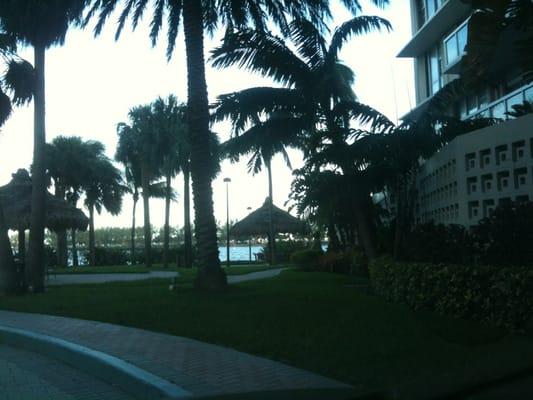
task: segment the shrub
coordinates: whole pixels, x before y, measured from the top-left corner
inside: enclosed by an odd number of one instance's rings
[[[291,255],[296,252],[307,249],[308,245],[306,242],[297,240],[288,240],[284,241],[280,240],[277,240],[275,246],[276,244],[276,262],[280,262],[282,263],[291,261]],[[263,247],[262,252],[267,260],[271,259],[269,258],[269,249],[267,245]]]
[[[480,247],[484,249],[481,261],[501,265],[533,265],[533,202],[521,202],[501,205],[495,209],[491,216],[484,219],[474,229],[475,235]]]
[[[321,257],[319,261],[319,268],[324,271],[328,272],[348,274],[362,276],[368,276],[368,271],[366,257],[358,249],[350,249],[345,251],[333,252],[328,252]]]
[[[323,254],[322,250],[306,249],[307,250],[302,250],[294,252],[291,256],[290,261],[297,266],[304,269],[309,270],[317,270],[319,267],[319,260]]]
[[[406,304],[416,310],[429,310],[455,317],[472,319],[512,329],[522,329],[533,321],[533,269],[529,267],[513,267],[503,268],[492,266],[457,265],[414,263],[397,263],[388,258],[381,258],[372,262],[370,269],[370,277],[375,291],[391,301]]]
[[[468,264],[475,261],[477,252],[475,245],[475,241],[471,234],[463,227],[459,225],[447,225],[437,224],[431,222],[415,226],[411,232],[406,237],[402,253],[402,258],[408,261],[439,263]]]

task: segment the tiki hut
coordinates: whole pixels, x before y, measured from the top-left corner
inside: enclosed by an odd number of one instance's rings
[[[24,231],[30,227],[32,182],[28,172],[23,169],[19,169],[16,173],[12,175],[12,179],[7,185],[0,187],[0,199],[4,214],[5,228],[19,231],[19,251],[24,248]],[[88,225],[89,220],[81,210],[71,205],[64,200],[58,198],[47,192],[46,201],[45,226],[49,229],[53,231],[68,229],[86,230]]]
[[[269,231],[269,200],[267,198],[262,206],[234,225],[230,230],[230,234],[237,237],[248,236],[253,236],[268,235]],[[307,224],[303,221],[293,216],[289,213],[273,205],[272,212],[273,231],[276,233],[298,233],[305,234],[309,232]]]

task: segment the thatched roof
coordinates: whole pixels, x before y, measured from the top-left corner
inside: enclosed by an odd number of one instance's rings
[[[234,236],[267,235],[269,231],[269,199],[267,198],[262,206],[234,225],[230,230],[230,234]],[[309,229],[305,222],[293,216],[287,212],[273,205],[272,217],[274,232],[279,233],[308,233]]]
[[[31,213],[31,200],[32,184],[30,176],[26,170],[20,169],[12,176],[13,178],[7,185],[0,187],[0,199],[3,208],[5,221],[7,228],[12,230],[25,229],[29,229]],[[45,226],[49,229],[56,231],[62,229],[71,229],[86,230],[88,225],[89,220],[81,210],[58,198],[47,192],[46,203]]]

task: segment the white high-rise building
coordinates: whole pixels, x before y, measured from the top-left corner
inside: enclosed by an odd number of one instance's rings
[[[497,205],[507,202],[533,200],[533,113],[514,119],[506,114],[513,106],[528,101],[533,103],[533,83],[522,74],[510,54],[506,54],[505,40],[496,48],[500,55],[490,67],[486,83],[451,107],[450,112],[464,120],[481,116],[505,119],[502,123],[457,137],[421,166],[417,180],[418,194],[416,213],[417,222],[427,222],[432,220],[439,223],[469,226],[477,224],[481,218],[488,216]],[[473,10],[469,5],[460,0],[410,0],[413,36],[398,56],[414,58],[415,71],[416,107],[403,118],[415,118],[424,112],[430,99],[446,84],[459,77],[468,36],[468,23]],[[507,32],[509,39],[513,41],[512,32]]]

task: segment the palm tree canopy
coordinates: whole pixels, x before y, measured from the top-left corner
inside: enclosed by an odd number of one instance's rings
[[[0,3],[0,25],[5,32],[9,32],[18,40],[25,44],[49,47],[56,44],[62,44],[65,39],[67,30],[72,23],[79,22],[86,4],[86,0],[3,0]]]
[[[324,21],[331,19],[330,0],[202,0],[204,28],[211,33],[223,25],[229,31],[250,27],[260,31],[267,31],[269,21],[284,31],[288,31],[291,18],[298,17],[305,17],[321,28],[326,29]],[[131,18],[133,30],[135,29],[148,9],[151,9],[150,37],[154,46],[157,41],[166,19],[167,25],[167,58],[172,56],[178,34],[183,8],[183,0],[175,0],[169,1],[155,0],[151,2],[147,0],[87,0],[90,6],[84,20],[85,25],[94,17],[98,18],[94,30],[96,35],[100,34],[106,21],[116,9],[119,4],[124,5],[117,21],[116,38],[118,39],[128,19]],[[361,11],[360,0],[341,0],[342,4],[353,14]],[[389,0],[371,0],[377,7],[383,7],[389,4]]]

